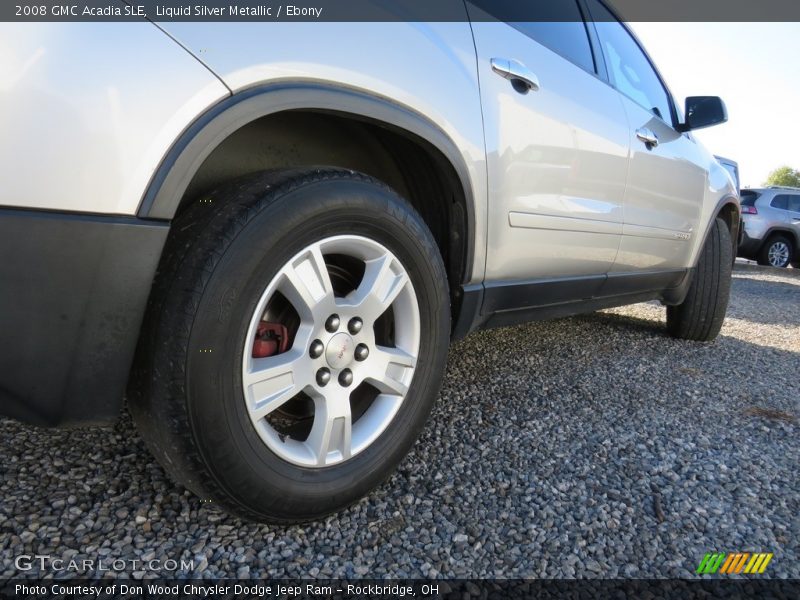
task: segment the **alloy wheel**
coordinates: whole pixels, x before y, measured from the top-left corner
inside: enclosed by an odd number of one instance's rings
[[[784,241],[777,241],[770,246],[768,254],[769,263],[775,267],[784,267],[789,261],[789,247]]]
[[[243,392],[248,415],[262,441],[277,455],[292,464],[315,468],[327,467],[349,460],[370,446],[388,427],[405,398],[416,368],[420,342],[420,313],[413,285],[399,258],[380,243],[362,236],[346,235],[326,238],[303,249],[284,265],[263,292],[250,321],[242,363]]]

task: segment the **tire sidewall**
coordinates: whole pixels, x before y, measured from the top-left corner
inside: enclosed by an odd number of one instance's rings
[[[425,423],[438,390],[446,356],[449,327],[449,305],[443,264],[428,229],[410,206],[387,189],[368,182],[341,179],[309,184],[292,190],[249,212],[247,222],[229,243],[209,277],[194,319],[187,349],[187,411],[198,449],[220,488],[252,512],[268,512],[270,517],[296,519],[319,514],[321,504],[329,512],[356,500],[384,479],[405,455]],[[381,243],[400,260],[412,281],[420,310],[421,339],[417,367],[409,391],[396,415],[378,439],[356,456],[341,464],[323,468],[305,468],[285,462],[266,446],[251,423],[243,395],[241,372],[246,333],[262,292],[286,262],[313,242],[340,234],[361,235]]]
[[[728,305],[733,265],[733,250],[729,231],[723,219],[716,218],[712,225],[699,256],[690,286],[684,299],[680,304],[667,307],[667,329],[673,337],[698,341],[711,341],[717,337],[723,324]]]

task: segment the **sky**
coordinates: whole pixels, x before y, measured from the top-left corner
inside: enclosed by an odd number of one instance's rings
[[[711,152],[738,161],[742,187],[757,187],[763,184],[770,171],[785,164],[800,170],[800,23],[630,23],[632,27],[654,61],[678,103],[682,106],[684,98],[691,95],[714,95],[722,97],[728,107],[729,121],[722,125],[697,131],[696,135]]]

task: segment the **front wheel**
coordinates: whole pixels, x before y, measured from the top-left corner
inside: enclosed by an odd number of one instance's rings
[[[333,170],[256,175],[212,194],[177,218],[164,266],[160,270],[131,389],[132,412],[149,447],[172,476],[200,495],[242,516],[261,521],[290,522],[317,518],[356,501],[391,473],[421,432],[439,388],[449,341],[449,297],[444,266],[432,235],[413,207],[382,184],[363,175]]]
[[[724,221],[718,217],[713,224],[700,255],[696,269],[686,297],[681,305],[667,306],[667,328],[670,334],[678,338],[699,341],[710,341],[716,338],[720,331],[727,311],[730,292],[732,269],[732,245],[730,233]]]

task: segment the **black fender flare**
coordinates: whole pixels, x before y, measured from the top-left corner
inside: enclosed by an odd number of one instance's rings
[[[663,303],[667,305],[678,305],[684,301],[694,276],[699,258],[715,220],[727,206],[731,206],[734,211],[731,223],[731,231],[733,258],[737,257],[738,235],[740,226],[741,210],[738,197],[732,194],[725,194],[717,203],[705,228],[698,252],[693,264],[687,270],[686,275],[679,285],[664,291],[662,298]]]
[[[771,227],[766,232],[763,237],[763,243],[765,243],[772,235],[777,234],[783,234],[792,239],[795,245],[795,251],[800,250],[800,235],[788,228],[778,227]]]
[[[736,249],[738,245],[739,232],[741,216],[741,209],[738,197],[732,194],[726,194],[718,201],[706,226],[701,243],[699,247],[701,251],[711,230],[714,221],[728,205],[734,209],[734,214],[730,224],[732,243],[734,244],[733,251],[734,258],[736,255]],[[693,266],[695,268],[700,253],[699,251]]]

